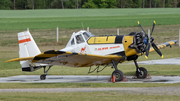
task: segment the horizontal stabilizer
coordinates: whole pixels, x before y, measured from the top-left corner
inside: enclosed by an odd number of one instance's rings
[[[19,61],[32,60],[33,60],[34,57],[24,57],[22,58],[17,58],[6,61],[4,62],[10,62]]]

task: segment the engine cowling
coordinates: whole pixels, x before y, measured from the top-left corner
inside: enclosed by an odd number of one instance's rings
[[[134,32],[134,34],[133,43],[127,48],[135,49],[137,53],[144,53],[146,50],[146,46],[148,42],[148,39],[146,34],[142,31],[141,31],[137,33]],[[131,34],[132,36],[132,33]]]

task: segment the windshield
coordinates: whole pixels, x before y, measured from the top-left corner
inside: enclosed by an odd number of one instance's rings
[[[91,36],[95,36],[89,32],[85,32],[83,33],[85,40],[88,40]]]

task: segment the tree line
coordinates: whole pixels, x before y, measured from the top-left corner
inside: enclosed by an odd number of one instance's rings
[[[33,9],[71,9],[88,8],[160,8],[175,7],[180,7],[180,0],[0,0],[0,9],[2,10],[15,9],[13,10]]]

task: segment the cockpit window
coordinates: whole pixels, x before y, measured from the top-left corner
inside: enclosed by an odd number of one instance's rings
[[[71,45],[74,45],[75,44],[74,39],[74,37],[71,42]]]
[[[84,41],[83,37],[81,35],[77,35],[76,38],[77,45],[78,44],[85,42]]]
[[[83,34],[85,39],[87,40],[88,39],[92,36],[95,36],[89,32],[84,32]]]

